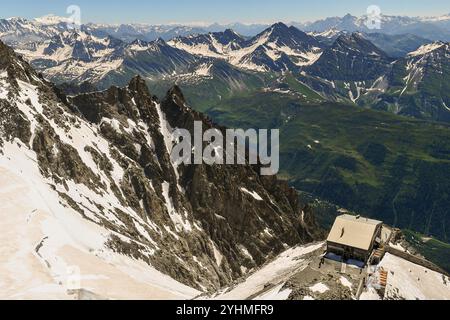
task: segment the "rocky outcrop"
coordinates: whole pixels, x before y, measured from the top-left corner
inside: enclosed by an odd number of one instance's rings
[[[350,35],[342,35],[338,37],[331,47],[326,49],[316,63],[306,68],[307,72],[315,76],[332,81],[334,80],[349,81],[363,81],[374,80],[383,75],[389,70],[392,60],[381,50],[357,32]]]

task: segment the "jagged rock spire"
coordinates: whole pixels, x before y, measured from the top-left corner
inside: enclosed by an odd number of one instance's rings
[[[150,93],[148,87],[144,78],[142,78],[139,74],[131,79],[128,85],[128,89],[133,92],[136,93],[141,94],[146,96],[150,96]]]
[[[184,105],[186,101],[183,93],[178,85],[174,85],[167,93],[166,97],[166,101],[168,99],[172,99],[177,105],[182,106]]]

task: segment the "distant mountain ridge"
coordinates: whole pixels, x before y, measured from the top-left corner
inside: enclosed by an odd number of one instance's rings
[[[327,100],[353,103],[363,106],[424,119],[447,121],[450,103],[444,89],[436,91],[439,85],[434,76],[420,77],[421,86],[413,85],[414,90],[406,90],[407,84],[400,87],[400,77],[407,78],[402,62],[422,46],[433,46],[443,42],[434,42],[411,34],[397,35],[340,31],[334,26],[331,31],[306,33],[294,27],[280,22],[267,28],[253,37],[245,37],[230,29],[223,31],[175,37],[169,41],[159,38],[153,41],[137,39],[131,42],[123,41],[112,36],[99,37],[86,30],[63,30],[64,22],[54,18],[35,21],[38,26],[46,26],[45,32],[33,29],[33,36],[25,37],[28,20],[14,19],[8,22],[8,26],[0,36],[9,39],[16,50],[30,61],[33,67],[42,72],[46,78],[59,84],[64,83],[80,84],[87,82],[100,89],[105,89],[112,85],[125,86],[135,74],[139,74],[155,87],[171,83],[189,86],[201,86],[204,100],[201,104],[213,104],[226,96],[231,96],[247,89],[272,90],[296,95],[305,100]],[[293,91],[279,80],[286,73],[291,73],[299,83]],[[449,75],[445,66],[438,77],[447,84]],[[22,34],[18,43],[10,38],[14,34]],[[446,65],[446,53],[439,64]],[[360,21],[347,16],[348,21]],[[40,36],[44,40],[29,40]],[[445,23],[446,19],[442,18],[438,22]],[[415,19],[409,18],[404,24]]]
[[[277,23],[260,33],[254,37],[247,40],[230,30],[228,30],[223,33],[211,33],[207,35],[202,35],[176,38],[169,42],[170,45],[197,55],[225,59],[233,65],[239,67],[250,70],[261,71],[280,71],[297,68],[298,66],[310,64],[316,60],[320,53],[322,45],[313,37],[301,31],[294,27],[289,27],[282,23]],[[224,43],[224,39],[229,41]]]
[[[381,29],[369,29],[366,24],[368,17],[364,15],[359,17],[348,14],[342,17],[331,17],[311,22],[284,22],[289,26],[294,26],[305,32],[314,32],[323,33],[332,30],[352,32],[380,33],[393,35],[404,34],[411,34],[433,40],[450,41],[450,14],[433,17],[414,17],[381,15]],[[161,38],[167,41],[175,37],[214,32],[223,32],[227,29],[231,29],[245,37],[253,37],[268,28],[271,24],[260,23],[198,24],[185,25],[181,24],[153,25],[149,23],[108,24],[90,23],[82,24],[82,29],[98,37],[113,36],[129,43],[136,39],[151,41]],[[51,15],[31,20],[19,18],[0,19],[0,30],[3,40],[17,40],[17,36],[36,40],[53,35],[55,31],[67,30],[67,18]],[[7,33],[13,29],[21,31],[17,34]]]
[[[99,291],[103,273],[109,282],[117,281],[117,273],[107,273],[111,267],[121,267],[121,273],[148,288],[168,283],[173,287],[163,295],[193,297],[199,293],[232,285],[290,246],[319,239],[322,235],[312,216],[323,198],[340,206],[325,212],[328,220],[345,208],[367,214],[401,228],[410,228],[448,241],[449,220],[447,213],[450,185],[449,124],[434,121],[450,122],[449,80],[450,43],[439,41],[423,43],[415,36],[408,38],[398,57],[393,57],[377,44],[403,40],[393,35],[338,31],[307,33],[283,23],[274,24],[251,38],[231,30],[176,37],[172,41],[135,39],[127,42],[109,35],[99,36],[87,30],[64,30],[64,21],[49,16],[37,22],[50,27],[56,34],[34,31],[26,41],[12,41],[19,55],[0,42],[0,154],[1,174],[14,182],[13,187],[33,194],[17,192],[13,202],[20,203],[11,215],[14,235],[32,234],[25,241],[52,281],[59,280],[73,260],[58,259],[74,249],[81,264],[88,260],[89,273],[102,275],[90,283]],[[224,124],[246,128],[279,128],[284,136],[281,148],[282,176],[313,199],[307,206],[302,203],[298,194],[284,182],[259,176],[255,167],[247,166],[177,166],[170,159],[173,127],[191,130],[194,119],[223,131],[199,110]],[[363,108],[370,108],[432,121],[423,121]],[[15,281],[28,282],[23,273],[17,272]],[[17,20],[18,25],[5,31],[9,36],[24,21]],[[22,260],[13,260],[25,270],[30,267]],[[156,270],[172,278],[154,277]],[[51,79],[62,85],[54,86],[45,79]],[[26,60],[41,73],[35,72]]]

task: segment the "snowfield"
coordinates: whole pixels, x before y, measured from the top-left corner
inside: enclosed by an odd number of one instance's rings
[[[408,300],[450,300],[450,282],[448,278],[439,273],[415,264],[403,259],[387,253],[383,260],[381,262],[379,267],[381,267],[388,272],[388,276],[386,292],[386,297],[395,297],[396,295]]]
[[[5,144],[3,150],[4,154],[0,158],[0,226],[0,299],[76,299],[69,289],[80,289],[100,299],[189,299],[199,294],[199,292],[176,281],[144,263],[115,253],[104,246],[108,232],[101,227],[84,219],[75,211],[62,205],[57,195],[45,182],[38,170],[34,153],[17,140],[13,144]]]

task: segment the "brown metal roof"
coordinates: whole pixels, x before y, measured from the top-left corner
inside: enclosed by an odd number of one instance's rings
[[[372,243],[371,243],[378,226],[383,223],[380,221],[344,214],[344,215],[337,217],[328,237],[327,241],[352,247],[364,250],[369,250]]]

